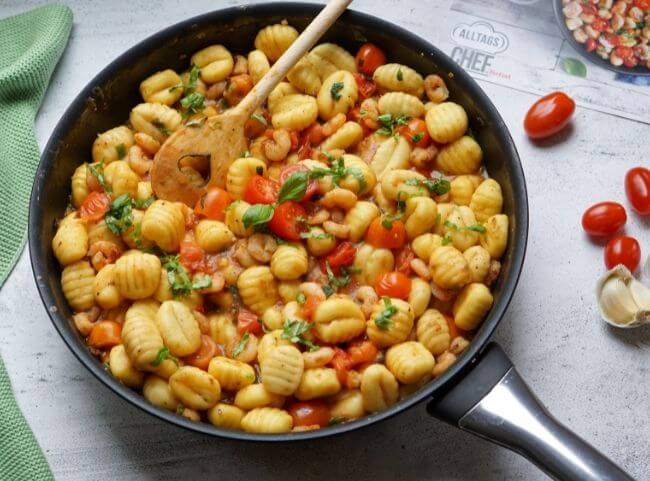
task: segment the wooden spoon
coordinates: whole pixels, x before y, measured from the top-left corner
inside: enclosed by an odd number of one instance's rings
[[[189,127],[185,126],[173,133],[161,147],[155,156],[151,173],[151,180],[154,193],[158,198],[171,201],[181,201],[193,207],[209,186],[215,186],[224,188],[226,184],[226,173],[231,163],[248,149],[243,127],[245,123],[287,73],[320,38],[343,12],[352,0],[332,0],[323,9],[239,104],[221,114],[207,118],[203,124]],[[210,168],[210,176],[206,185],[197,185],[196,178],[188,175],[181,170],[183,160],[198,157],[209,158]]]

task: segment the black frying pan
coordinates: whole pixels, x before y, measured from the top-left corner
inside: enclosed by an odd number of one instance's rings
[[[610,61],[602,58],[594,52],[588,52],[583,44],[579,43],[573,36],[573,32],[567,27],[563,10],[562,0],[553,0],[554,12],[558,26],[566,40],[581,56],[590,62],[604,68],[621,74],[632,75],[646,76],[650,75],[650,70],[643,65],[639,65],[633,68],[629,68],[623,65],[619,66],[612,65]]]
[[[425,74],[437,72],[446,78],[453,100],[463,105],[468,113],[473,134],[484,149],[487,170],[503,187],[504,211],[510,218],[509,246],[503,261],[501,276],[495,286],[494,306],[468,349],[446,373],[386,410],[354,421],[314,431],[269,435],[221,429],[205,423],[197,423],[148,403],[141,395],[123,385],[106,372],[100,362],[91,355],[72,322],[71,313],[60,287],[60,269],[51,249],[56,220],[64,214],[70,190],[70,177],[76,167],[89,158],[92,143],[98,133],[124,122],[133,106],[141,101],[138,92],[139,82],[154,72],[166,68],[181,70],[187,66],[190,54],[210,44],[222,43],[234,52],[249,52],[256,32],[262,27],[286,19],[298,29],[304,28],[321,8],[315,4],[275,3],[221,10],[181,22],[139,43],[109,65],[78,95],[56,127],[44,151],[34,184],[30,206],[29,241],[32,265],[39,292],[56,329],[81,363],[111,390],[148,413],[186,429],[218,437],[249,441],[299,441],[341,434],[388,418],[425,399],[434,399],[427,408],[431,414],[461,428],[520,452],[558,479],[587,481],[631,479],[617,467],[554,420],[534,398],[498,345],[488,343],[513,294],[523,265],[528,229],[528,206],[524,176],[514,144],[501,117],[489,99],[469,76],[447,56],[424,40],[400,28],[372,16],[350,11],[346,12],[322,40],[333,41],[354,52],[362,42],[371,41],[382,47],[390,59],[398,60]]]

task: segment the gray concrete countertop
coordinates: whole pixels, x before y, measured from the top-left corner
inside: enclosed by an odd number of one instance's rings
[[[75,359],[54,330],[38,296],[26,251],[0,294],[0,348],[19,403],[59,480],[110,479],[114,480],[219,479],[299,479],[416,480],[547,480],[536,468],[514,454],[429,418],[421,405],[386,422],[345,436],[304,444],[256,446],[203,437],[169,426],[127,404],[95,380]],[[580,215],[589,204],[608,199],[624,201],[623,176],[627,169],[649,159],[649,126],[578,107],[571,132],[560,143],[539,147],[526,140],[522,127],[523,114],[536,97],[484,82],[480,83],[501,112],[517,144],[528,182],[531,220],[528,253],[522,278],[510,307],[495,336],[551,412],[640,480],[650,479],[649,449],[650,431],[650,329],[620,332],[605,326],[598,316],[594,295],[595,279],[604,271],[601,246],[587,240],[580,227]],[[72,39],[56,71],[37,120],[37,137],[42,147],[70,101],[97,72],[124,50],[160,29],[188,17],[239,2],[222,0],[137,2],[125,0],[78,2],[67,0],[75,14]],[[427,28],[441,1],[355,0],[354,8],[381,16],[435,42],[437,36]],[[649,251],[648,223],[631,214],[626,229],[640,240],[646,256]],[[0,17],[15,14],[46,2],[30,0],[5,0],[0,3]]]

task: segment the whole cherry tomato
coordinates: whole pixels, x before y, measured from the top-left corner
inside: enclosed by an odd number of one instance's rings
[[[259,175],[252,176],[246,185],[244,193],[244,200],[251,204],[273,204],[278,198],[279,187],[278,183],[270,179],[265,178]]]
[[[591,24],[591,28],[599,32],[605,32],[608,28],[610,23],[606,20],[597,16],[598,17],[595,17]]]
[[[201,336],[201,344],[198,350],[194,353],[182,359],[185,363],[204,370],[207,370],[211,359],[216,356],[224,356],[224,351],[209,335],[203,334]]]
[[[575,109],[575,102],[568,96],[562,92],[554,92],[541,98],[533,104],[527,113],[524,122],[524,127],[529,137],[535,139],[541,139],[553,135],[563,129],[568,123]]]
[[[618,236],[611,239],[607,244],[604,252],[605,264],[609,270],[619,264],[624,264],[632,273],[636,270],[640,262],[641,252],[639,244],[636,239],[628,236]]]
[[[595,39],[589,38],[586,43],[585,45],[587,52],[592,52],[596,50],[598,45]]]
[[[93,222],[102,219],[109,209],[111,202],[110,197],[106,194],[102,192],[92,191],[85,199],[80,207],[79,214],[81,219]]]
[[[361,46],[356,55],[356,61],[359,72],[372,76],[378,67],[386,63],[386,57],[383,51],[375,45],[371,43],[366,43]]]
[[[281,168],[279,180],[282,185],[292,175],[297,172],[309,172],[309,168],[302,164],[295,164]],[[316,194],[318,189],[318,185],[316,181],[312,179],[308,183],[306,191],[300,202],[309,200]]]
[[[257,335],[262,333],[262,325],[259,321],[258,316],[252,312],[242,308],[240,308],[238,313],[237,322],[237,331],[241,336],[246,332]]]
[[[377,89],[377,85],[373,80],[368,78],[362,74],[358,73],[353,73],[354,77],[357,84],[359,93],[362,99],[366,99],[373,96]]]
[[[366,243],[367,242],[375,247],[394,249],[402,247],[406,241],[406,233],[404,223],[400,220],[395,220],[387,223],[380,218],[382,217],[377,217],[371,223],[365,236]]]
[[[615,233],[625,224],[627,217],[625,209],[621,204],[614,202],[602,202],[592,206],[585,211],[582,218],[582,225],[584,230],[589,234],[595,236],[607,236]]]
[[[425,121],[417,118],[414,118],[408,121],[407,125],[402,126],[398,130],[401,135],[405,137],[410,144],[416,147],[426,148],[431,140],[430,136],[427,129]]]
[[[628,171],[625,178],[625,188],[628,199],[634,210],[641,215],[650,215],[650,169],[642,167],[635,167]]]
[[[306,220],[306,211],[301,205],[293,201],[288,201],[279,205],[275,210],[273,216],[268,224],[272,232],[284,239],[296,241],[301,240],[300,234],[307,231]]]
[[[411,287],[411,281],[407,276],[400,272],[396,271],[390,271],[392,272],[387,272],[379,276],[376,280],[374,286],[377,295],[381,296],[385,296],[402,299],[407,299],[410,293]]]
[[[225,217],[225,209],[232,201],[232,199],[226,191],[217,187],[211,187],[202,196],[197,203],[194,210],[196,214],[212,220],[216,220],[223,221]]]
[[[321,427],[325,427],[329,424],[331,416],[330,409],[326,403],[322,401],[311,400],[313,401],[309,401],[297,402],[289,407],[288,412],[293,417],[293,426],[313,426],[317,425]]]
[[[322,264],[323,272],[326,272],[325,263],[328,263],[334,274],[339,275],[341,266],[349,266],[353,264],[356,254],[356,248],[349,242],[342,242],[325,258]]]

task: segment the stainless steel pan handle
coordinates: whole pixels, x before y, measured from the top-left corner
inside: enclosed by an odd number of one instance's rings
[[[635,481],[629,475],[602,454],[555,419],[540,402],[520,376],[504,352],[498,345],[490,343],[470,372],[442,396],[437,396],[427,407],[429,413],[464,430],[517,452],[531,461],[555,480],[566,481]]]

